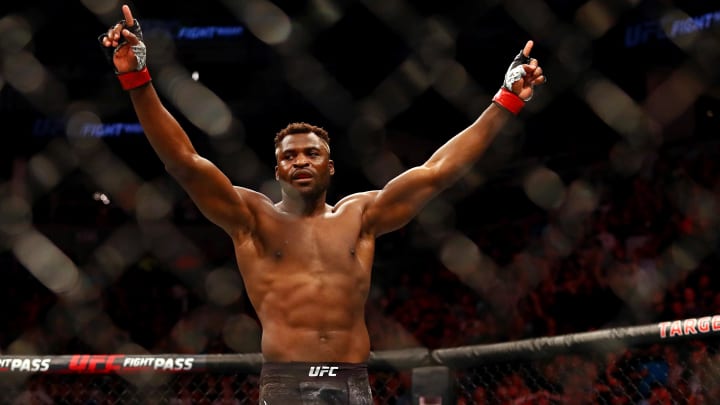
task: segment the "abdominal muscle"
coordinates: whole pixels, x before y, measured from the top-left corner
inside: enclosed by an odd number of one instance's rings
[[[248,292],[254,302],[263,330],[262,351],[266,361],[281,362],[297,361],[308,362],[365,362],[369,356],[370,346],[369,338],[364,316],[364,310],[370,276],[361,276],[352,272],[312,271],[305,270],[290,274],[281,271],[270,275],[266,274],[258,289],[248,285]]]

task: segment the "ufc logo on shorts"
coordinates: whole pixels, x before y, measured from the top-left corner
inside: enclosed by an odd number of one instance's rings
[[[335,366],[329,367],[331,366],[311,366],[308,375],[311,377],[321,377],[326,375],[329,376],[337,376],[336,371],[340,368]]]

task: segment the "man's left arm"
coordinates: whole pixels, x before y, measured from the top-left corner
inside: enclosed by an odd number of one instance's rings
[[[469,126],[446,142],[422,165],[409,169],[390,181],[375,197],[365,210],[363,221],[366,231],[379,235],[395,230],[407,224],[423,207],[432,198],[466,174],[483,154],[504,125],[515,115],[519,113],[525,102],[532,97],[534,86],[544,83],[545,78],[537,60],[529,57],[533,44],[529,40],[523,50],[516,56],[507,72],[502,87],[493,98],[493,103]]]

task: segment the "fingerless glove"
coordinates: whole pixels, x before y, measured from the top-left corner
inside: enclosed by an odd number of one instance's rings
[[[119,41],[118,46],[113,48],[104,46],[102,43],[108,33],[104,33],[97,37],[106,58],[112,67],[124,90],[129,90],[143,86],[147,84],[152,80],[146,65],[147,55],[146,47],[143,41],[143,33],[139,21],[135,19],[132,26],[128,26],[124,20],[117,23],[122,25],[124,29],[127,29],[138,38],[139,42],[135,45],[128,45],[127,41],[122,35]],[[136,70],[128,72],[118,72],[113,60],[115,54],[122,46],[130,46],[136,58],[137,62]]]
[[[523,100],[512,91],[512,85],[526,74],[522,65],[530,63],[530,57],[524,55],[522,49],[511,63],[506,73],[502,86],[494,96],[493,98],[493,102],[517,116],[528,100]]]

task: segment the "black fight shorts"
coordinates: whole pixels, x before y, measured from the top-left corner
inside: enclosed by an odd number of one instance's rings
[[[292,362],[290,363],[264,363],[261,371],[259,405],[373,405],[366,364],[348,363],[312,363]]]

